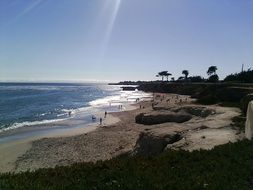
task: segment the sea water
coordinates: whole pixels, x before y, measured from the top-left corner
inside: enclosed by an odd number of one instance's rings
[[[123,105],[130,104],[136,101],[136,99],[141,99],[149,98],[149,95],[145,93],[137,91],[126,92],[121,90],[120,86],[113,86],[105,84],[88,84],[42,83],[0,83],[0,133],[12,129],[28,126],[45,124],[68,119],[75,116],[77,114],[83,113],[90,117],[95,110],[118,111],[118,106]]]

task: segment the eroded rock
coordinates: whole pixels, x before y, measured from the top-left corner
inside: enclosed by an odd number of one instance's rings
[[[182,123],[183,123],[192,119],[192,116],[188,114],[182,114],[169,112],[167,113],[158,113],[160,114],[152,113],[148,113],[146,114],[142,113],[138,115],[137,115],[135,119],[136,123],[140,124],[149,125],[153,125],[165,123],[169,122]]]
[[[131,154],[132,155],[140,155],[144,156],[153,155],[157,154],[162,153],[167,146],[168,144],[172,144],[180,140],[181,140],[181,135],[177,133],[165,134],[158,134],[160,135],[150,132],[142,132],[139,137],[137,141],[133,151]]]
[[[180,112],[184,112],[190,114],[194,116],[205,118],[209,116],[210,115],[216,114],[214,113],[216,112],[212,109],[211,109],[204,107],[188,106],[184,107],[183,107],[173,110],[178,113]]]

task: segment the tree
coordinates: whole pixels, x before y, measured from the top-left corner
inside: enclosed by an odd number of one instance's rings
[[[210,82],[214,83],[219,81],[219,78],[217,74],[213,74],[215,75],[212,75],[209,77],[208,82]]]
[[[218,82],[219,80],[219,78],[217,74],[216,75],[217,67],[215,66],[210,66],[208,69],[207,73],[210,77],[209,76],[208,82]]]
[[[190,80],[192,82],[205,82],[205,79],[200,76],[192,76],[187,79]]]
[[[173,74],[167,72],[167,73],[164,74],[165,78],[166,76],[167,82],[169,77],[170,76]]]
[[[183,78],[182,76],[178,78],[177,81],[183,81],[184,77]]]
[[[226,82],[238,82],[249,83],[253,83],[253,70],[249,69],[246,71],[245,71],[238,73],[228,75],[224,80]]]
[[[159,74],[155,76],[160,77],[162,77],[162,81],[164,81],[164,77],[166,77],[167,78],[167,82],[168,81],[168,77],[172,75],[171,73],[168,73],[168,71],[162,71],[158,73]]]
[[[189,73],[189,71],[187,70],[183,70],[182,73],[183,74],[185,75],[185,80],[187,80]]]
[[[215,75],[216,75],[217,67],[215,66],[210,66],[208,69],[207,73],[209,76],[214,74]]]

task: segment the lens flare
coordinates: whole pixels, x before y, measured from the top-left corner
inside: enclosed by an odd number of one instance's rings
[[[106,3],[105,7],[110,10],[110,13],[108,17],[108,23],[106,27],[105,32],[104,39],[101,46],[101,54],[99,60],[100,63],[104,58],[110,41],[114,26],[115,26],[116,18],[117,20],[118,15],[122,0],[107,0]]]
[[[116,1],[113,5],[113,9],[111,10],[113,10],[110,18],[108,26],[105,37],[105,42],[107,45],[109,41],[114,27],[116,19],[118,15],[119,9],[121,4],[121,0],[113,0]]]

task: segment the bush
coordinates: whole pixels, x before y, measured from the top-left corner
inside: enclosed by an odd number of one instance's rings
[[[236,143],[219,146],[210,151],[203,150],[190,152],[182,151],[172,151],[166,152],[157,156],[148,157],[118,158],[103,162],[97,162],[96,164],[88,163],[77,164],[67,167],[57,167],[54,169],[43,169],[33,172],[28,172],[17,174],[5,174],[0,176],[0,190],[6,190],[10,189],[15,190],[26,190],[35,189],[39,190],[56,189],[136,189],[175,189],[179,190],[196,189],[206,189],[241,190],[252,189],[253,173],[253,169],[252,165],[253,161],[253,141],[244,140]]]
[[[208,82],[215,83],[219,81],[219,78],[217,74],[213,75],[211,75],[208,80]]]
[[[253,70],[251,70],[249,69],[248,71],[244,71],[242,72],[229,75],[223,80],[226,82],[231,82],[229,81],[237,82],[252,83],[253,83]]]
[[[199,76],[194,76],[187,78],[192,82],[205,82],[205,79],[203,77]]]

